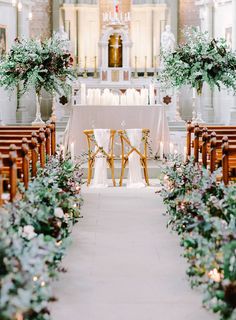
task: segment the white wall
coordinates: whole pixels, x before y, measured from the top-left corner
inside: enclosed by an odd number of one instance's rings
[[[165,4],[156,5],[147,5],[133,5],[131,15],[131,37],[133,44],[131,52],[131,63],[134,68],[135,55],[137,58],[137,68],[144,68],[145,64],[145,56],[147,56],[147,66],[148,68],[153,66],[153,61],[155,56],[159,56],[160,52],[160,38],[161,32],[164,27],[166,23],[169,23],[167,15],[168,12]]]
[[[9,50],[15,39],[17,34],[16,21],[16,8],[12,6],[12,2],[7,0],[0,0],[0,25],[6,25],[7,31],[7,50]],[[16,122],[16,105],[17,107],[16,98],[16,93],[14,92],[11,94],[0,87],[0,108],[2,115],[2,119],[4,123],[12,123]],[[23,7],[22,11],[19,15],[19,32],[23,37],[28,37],[29,33],[29,26],[28,15],[29,9],[28,2],[23,2]],[[22,98],[21,103],[24,102],[24,98]]]
[[[7,3],[0,1],[0,24],[2,25],[6,25],[7,29],[7,49],[9,49],[14,40],[16,36],[16,21],[15,8],[12,7],[11,2]],[[0,88],[0,108],[2,115],[2,117],[4,122],[15,121],[16,102],[15,95],[16,94],[12,94],[11,100],[9,100],[9,93]]]
[[[65,4],[62,10],[64,10],[64,15],[66,23],[70,22],[70,32],[71,38],[72,50],[74,57],[76,54],[76,28],[78,28],[78,48],[80,64],[80,67],[84,67],[85,57],[86,55],[87,59],[87,68],[94,68],[94,56],[98,57],[98,45],[100,34],[99,14],[99,10],[98,5],[73,5]],[[78,26],[76,26],[76,10],[78,13]],[[60,22],[62,25],[63,21]]]
[[[232,2],[226,2],[225,4],[219,5],[214,8],[214,18],[213,33],[216,38],[220,37],[225,38],[226,28],[232,28],[232,21],[233,17],[232,10]],[[234,101],[231,93],[224,89],[220,92],[215,88],[213,104],[214,102],[215,120],[217,122],[221,122],[228,123],[230,120],[230,109],[232,108]]]

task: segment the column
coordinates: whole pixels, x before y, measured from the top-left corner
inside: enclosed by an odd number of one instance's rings
[[[235,51],[236,51],[236,0],[232,0],[232,9],[231,11],[233,16],[232,19],[232,50]],[[236,124],[236,97],[234,96],[233,95],[233,100],[232,107],[230,111],[230,124]]]
[[[30,120],[27,115],[28,111],[27,105],[27,96],[22,96],[18,98],[19,90],[22,85],[18,86],[17,86],[16,92],[17,90],[16,102],[17,100],[16,114],[16,122],[27,122]],[[28,37],[28,34],[24,34],[23,29],[23,25],[24,21],[23,17],[28,15],[25,13],[28,12],[28,9],[24,3],[20,9],[20,11],[18,6],[15,7],[16,13],[16,37],[20,39],[23,37]]]
[[[213,91],[208,85],[204,85],[203,94],[203,111],[202,109],[203,115],[203,120],[207,122],[213,122],[214,120],[213,96]],[[204,16],[205,14],[204,19],[205,20],[204,27],[206,27],[201,29],[208,31],[210,37],[214,36],[213,15],[214,6],[212,1],[211,0],[206,4],[204,6],[204,11],[205,9]]]

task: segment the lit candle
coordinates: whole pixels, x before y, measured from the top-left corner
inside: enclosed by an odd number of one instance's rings
[[[75,159],[75,147],[74,149],[75,146],[73,141],[70,146],[71,155],[71,159],[73,163]]]
[[[86,84],[82,83],[81,84],[81,98],[80,96],[81,100],[81,105],[85,105],[86,103]]]
[[[154,86],[151,82],[149,88],[149,99],[150,105],[154,105],[155,103],[155,97]]]
[[[193,99],[196,99],[196,90],[197,89],[193,88]]]
[[[163,160],[163,158],[164,146],[162,140],[160,143],[160,160]]]

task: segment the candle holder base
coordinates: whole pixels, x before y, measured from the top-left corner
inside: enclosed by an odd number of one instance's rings
[[[201,113],[197,113],[197,116],[195,120],[196,123],[204,123],[204,120],[202,118],[202,114]]]
[[[32,123],[32,125],[35,126],[44,126],[45,124],[45,122],[41,119],[41,115],[39,118],[37,115],[35,119]]]

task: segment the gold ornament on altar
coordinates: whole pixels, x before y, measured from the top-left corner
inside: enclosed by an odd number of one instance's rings
[[[83,77],[86,78],[88,77],[87,72],[87,56],[85,56],[84,64],[84,68]]]
[[[112,68],[121,68],[122,66],[122,41],[121,36],[117,34],[114,34],[110,36],[108,49],[109,51],[109,67]]]
[[[157,77],[157,56],[154,56],[154,77]]]
[[[134,78],[138,78],[137,65],[137,56],[135,56],[135,67]]]
[[[94,60],[94,78],[97,78],[98,77],[97,68],[97,58],[95,55]]]
[[[147,78],[148,77],[147,68],[147,56],[145,56],[145,63],[144,74],[144,78]]]

